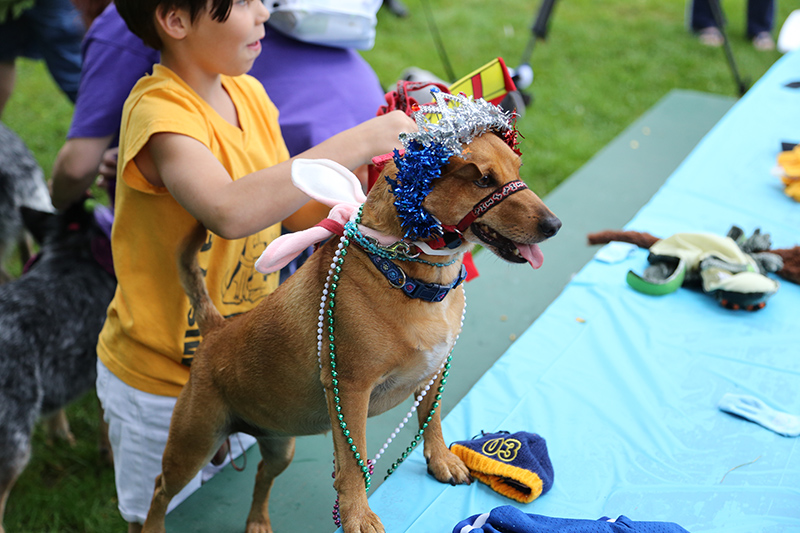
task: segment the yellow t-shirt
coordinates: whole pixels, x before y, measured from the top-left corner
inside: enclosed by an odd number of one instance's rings
[[[164,188],[153,187],[142,175],[132,160],[154,133],[173,132],[189,136],[205,144],[220,161],[234,180],[251,172],[277,164],[289,157],[278,126],[278,113],[259,82],[250,76],[222,77],[222,83],[236,107],[240,124],[239,128],[227,122],[174,73],[162,65],[156,65],[152,75],[142,78],[132,90],[124,106],[121,126],[115,213],[112,235],[112,249],[118,285],[98,341],[98,357],[109,369],[128,385],[152,394],[177,396],[188,379],[189,369],[187,365],[201,339],[187,298],[179,282],[176,255],[179,244],[197,222]],[[255,271],[254,263],[268,243],[281,233],[278,224],[249,237],[236,240],[227,240],[211,234],[198,257],[211,298],[224,317],[248,311],[278,286],[278,274],[265,276]]]

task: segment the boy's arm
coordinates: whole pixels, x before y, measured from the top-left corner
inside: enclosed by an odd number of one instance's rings
[[[205,146],[197,140],[180,134],[159,133],[152,136],[145,147],[134,157],[134,162],[147,180],[157,187],[166,187],[177,201],[209,230],[224,238],[233,239],[250,235],[283,220],[303,206],[310,199],[292,184],[290,176],[292,159],[252,173],[233,181],[223,166]],[[400,148],[399,133],[417,130],[414,121],[401,112],[395,111],[372,119],[360,125],[345,131],[296,156],[300,158],[333,160],[352,170],[370,161],[372,157]]]
[[[282,227],[291,232],[301,231],[312,227],[328,216],[330,212],[331,208],[315,200],[310,200],[282,221]]]
[[[99,22],[107,29],[89,32],[84,43],[79,91],[66,141],[59,152],[53,167],[50,187],[53,206],[61,210],[82,198],[99,174],[104,174],[103,164],[104,154],[119,130],[123,105],[131,89],[140,77],[152,70],[152,66],[159,56],[157,52],[146,47],[139,39],[129,32],[112,5]],[[113,33],[113,29],[125,30],[113,40],[102,37]]]

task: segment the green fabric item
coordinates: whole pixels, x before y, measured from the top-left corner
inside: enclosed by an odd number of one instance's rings
[[[662,269],[647,269],[644,276],[641,276],[632,271],[627,272],[626,281],[631,287],[639,292],[654,296],[660,296],[674,292],[681,287],[684,281],[686,272],[686,266],[684,260],[678,260],[677,264],[670,274],[668,265]],[[657,270],[658,274],[652,271]]]
[[[34,5],[35,0],[0,0],[0,24],[5,23],[6,20],[18,18],[22,12],[30,8]]]

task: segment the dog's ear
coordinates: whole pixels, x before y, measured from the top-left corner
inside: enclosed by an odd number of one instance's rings
[[[467,181],[473,181],[479,179],[482,174],[480,169],[476,163],[459,157],[452,157],[442,171],[442,176],[452,176]]]
[[[57,219],[58,215],[52,213],[40,211],[27,207],[21,205],[20,210],[23,223],[25,227],[31,234],[36,242],[41,246],[47,238],[56,228]]]
[[[80,228],[85,228],[91,225],[94,217],[93,213],[97,203],[93,200],[91,196],[87,194],[80,200],[75,202],[62,212],[62,225],[66,227],[71,225],[75,227],[76,223]]]
[[[91,209],[87,209],[86,198],[74,203],[62,212],[55,213],[41,211],[21,205],[20,211],[24,226],[31,234],[36,242],[41,246],[45,245],[48,240],[59,239],[67,232],[79,228],[85,228],[92,224],[93,217]]]

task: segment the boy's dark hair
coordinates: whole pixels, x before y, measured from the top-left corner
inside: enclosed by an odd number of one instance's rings
[[[228,18],[234,0],[115,0],[116,8],[131,32],[143,40],[146,45],[157,50],[162,50],[163,44],[156,29],[155,15],[158,9],[166,11],[173,9],[183,9],[189,12],[192,23],[196,20],[197,16],[208,8],[213,20],[223,22]]]

